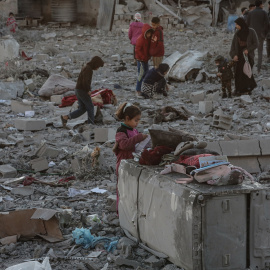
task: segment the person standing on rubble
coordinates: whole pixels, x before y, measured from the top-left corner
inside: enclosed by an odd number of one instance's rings
[[[257,69],[258,73],[260,73],[262,61],[263,51],[263,44],[269,29],[269,20],[266,11],[263,10],[263,5],[262,0],[256,0],[255,3],[256,7],[253,11],[249,12],[247,19],[247,25],[255,30],[258,38],[258,58]]]
[[[94,70],[98,70],[101,67],[103,67],[104,63],[102,59],[98,56],[96,56],[91,59],[91,61],[86,64],[82,69],[79,75],[76,86],[75,91],[76,96],[78,100],[78,109],[72,112],[67,115],[61,115],[61,119],[62,121],[63,127],[66,127],[66,124],[69,119],[74,119],[79,117],[85,113],[87,110],[88,116],[88,124],[94,124],[94,106],[92,102],[91,95],[90,97],[89,93],[91,90],[91,84],[93,72]]]
[[[160,19],[157,17],[153,17],[151,21],[151,25],[154,31],[154,32],[152,35],[150,47],[150,54],[152,57],[154,69],[155,68],[157,69],[162,62],[163,61],[164,53],[164,45],[163,28],[164,27],[160,26]]]
[[[132,45],[133,45],[134,49],[134,65],[137,65],[136,57],[135,56],[135,48],[136,42],[138,38],[142,33],[143,22],[142,24],[141,19],[141,15],[140,13],[136,13],[134,16],[135,21],[130,24],[128,35]]]
[[[150,60],[149,48],[150,48],[151,37],[153,32],[153,30],[149,24],[144,24],[142,29],[142,33],[138,39],[137,40],[135,48],[135,55],[137,62],[137,67],[138,73],[136,89],[137,93],[137,96],[141,96],[141,88],[142,82],[145,76],[149,69],[148,61]]]
[[[13,13],[11,12],[10,11],[9,16],[6,23],[7,26],[12,33],[15,33],[16,31],[16,29],[17,25],[16,20]]]
[[[253,74],[249,77],[243,72],[244,65],[246,61],[244,56],[247,56],[251,68],[253,67],[255,54],[253,53],[258,46],[258,41],[256,33],[254,29],[248,27],[244,19],[243,18],[239,18],[235,20],[237,31],[234,35],[232,42],[230,51],[230,55],[236,63],[235,76],[235,95],[238,96],[245,94],[250,94],[253,89],[257,86],[256,82],[255,82]]]
[[[118,169],[120,165],[121,160],[126,159],[133,159],[132,153],[135,152],[136,143],[137,144],[146,139],[148,135],[144,134],[138,132],[136,128],[140,121],[141,117],[141,111],[138,107],[127,102],[120,105],[115,114],[118,119],[124,121],[118,129],[116,135],[115,140],[116,142],[113,148],[113,151],[117,157],[116,171],[116,175],[118,179]],[[119,202],[118,189],[117,191],[117,207]]]

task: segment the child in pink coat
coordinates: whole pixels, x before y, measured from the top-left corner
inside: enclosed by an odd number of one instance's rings
[[[134,61],[136,64],[137,65],[135,57],[135,48],[136,42],[138,38],[142,33],[143,22],[142,24],[141,19],[141,15],[140,13],[136,13],[134,16],[135,21],[130,24],[128,35],[132,45],[134,46]]]

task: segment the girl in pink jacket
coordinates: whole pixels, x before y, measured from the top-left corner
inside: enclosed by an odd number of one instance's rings
[[[128,35],[132,45],[134,46],[134,58],[136,65],[137,65],[135,57],[135,48],[136,42],[138,38],[142,33],[143,22],[142,24],[141,19],[141,15],[140,13],[136,13],[134,16],[135,21],[130,24]]]
[[[126,103],[121,104],[118,109],[116,113],[117,118],[124,121],[118,129],[116,135],[116,142],[113,150],[117,157],[116,171],[117,179],[118,183],[118,170],[121,160],[126,159],[133,159],[132,153],[135,152],[135,148],[136,144],[142,141],[147,138],[147,135],[139,133],[135,128],[136,128],[141,118],[141,112],[139,108],[135,106],[130,103],[124,102]],[[117,212],[118,210],[119,194],[117,188]]]

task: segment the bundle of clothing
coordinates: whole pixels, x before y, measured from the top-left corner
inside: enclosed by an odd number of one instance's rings
[[[98,106],[101,108],[102,108],[104,104],[111,104],[116,105],[117,103],[117,99],[112,90],[108,89],[99,89],[91,92],[91,96],[94,106]],[[62,102],[59,106],[60,108],[70,106],[72,106],[75,101],[77,101],[77,99],[76,95],[70,95],[72,96],[63,97]]]

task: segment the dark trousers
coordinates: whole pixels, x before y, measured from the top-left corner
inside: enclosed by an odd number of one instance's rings
[[[258,44],[258,59],[257,70],[260,71],[261,69],[262,59],[263,51],[263,47],[264,39],[260,38],[258,38],[259,43]]]
[[[269,61],[270,59],[270,39],[267,39],[267,57]]]
[[[225,80],[227,81],[222,81],[222,93],[225,94],[226,94],[226,88],[228,90],[228,94],[231,94],[232,89],[231,88],[231,80]]]
[[[79,117],[85,113],[87,110],[88,116],[88,124],[94,124],[94,106],[92,102],[92,100],[88,93],[75,89],[75,93],[78,100],[78,105],[79,105],[78,109],[70,113],[69,116],[70,119],[74,119]]]
[[[144,78],[149,69],[149,67],[148,62],[145,62],[137,61],[138,76],[137,79],[136,91],[141,92],[141,86]]]

